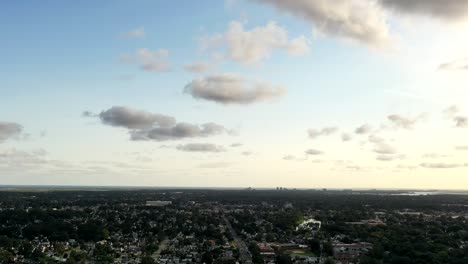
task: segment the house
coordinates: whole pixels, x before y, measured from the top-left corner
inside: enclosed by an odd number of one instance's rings
[[[372,249],[372,244],[364,242],[360,242],[358,243],[353,243],[349,244],[343,243],[333,243],[333,255],[336,260],[340,263],[345,264],[347,264],[354,259],[367,252]]]

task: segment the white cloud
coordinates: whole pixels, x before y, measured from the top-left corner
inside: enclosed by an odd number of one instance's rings
[[[311,53],[307,39],[303,35],[293,39],[288,39],[288,32],[283,27],[279,26],[274,22],[269,22],[264,26],[256,27],[250,30],[244,29],[244,24],[238,21],[234,21],[229,24],[228,30],[222,34],[218,34],[208,37],[202,39],[202,45],[205,49],[222,47],[223,58],[230,59],[246,64],[255,64],[270,57],[274,50],[285,50],[289,55],[296,56],[303,56]]]
[[[457,105],[453,105],[443,110],[443,115],[448,118],[452,118],[456,116],[460,111],[460,109]]]
[[[369,45],[375,47],[381,48],[389,45],[392,41],[389,31],[389,28],[384,11],[372,1],[354,0],[336,0],[332,1],[328,0],[255,0],[258,2],[269,4],[281,11],[291,14],[304,20],[310,23],[315,30],[328,36],[337,37],[348,39]]]
[[[126,38],[143,38],[147,35],[146,34],[144,27],[138,27],[140,28],[135,28],[135,29],[124,33],[123,36]]]
[[[321,136],[327,136],[333,134],[338,131],[338,128],[336,127],[326,127],[319,130],[315,129],[310,129],[307,131],[309,136],[309,138],[314,139]]]
[[[185,64],[184,69],[189,72],[201,74],[202,73],[204,73],[208,71],[212,68],[212,65],[202,62],[195,62],[195,63],[186,65]]]
[[[415,117],[407,117],[396,114],[392,114],[394,115],[390,115],[387,117],[394,127],[398,128],[411,129],[419,122],[425,119],[427,115],[425,114],[421,114]]]
[[[457,168],[468,167],[468,163],[463,164],[453,163],[421,163],[420,166],[425,168],[434,169],[448,169]]]
[[[468,58],[462,58],[464,59],[459,59],[441,64],[439,66],[439,70],[468,70]]]
[[[150,72],[164,72],[170,69],[168,60],[169,56],[169,51],[166,49],[161,49],[154,51],[152,51],[146,48],[141,48],[136,51],[135,55],[125,55],[121,56],[121,61],[125,63],[137,63],[142,70]]]
[[[309,149],[305,151],[305,154],[308,155],[320,155],[324,154],[324,152],[319,150],[313,149]]]
[[[448,155],[436,153],[427,153],[423,155],[422,154],[422,158],[431,159],[436,159],[452,157],[452,155]]]
[[[341,136],[342,141],[345,142],[350,141],[352,140],[352,136],[351,135],[347,133],[343,133]]]
[[[307,159],[307,157],[303,158],[299,158],[293,155],[285,155],[284,157],[283,155],[283,160],[290,161],[295,161],[299,162],[306,161]]]

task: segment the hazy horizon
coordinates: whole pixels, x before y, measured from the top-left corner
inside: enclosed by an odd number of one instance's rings
[[[0,179],[1,185],[96,186],[174,186],[220,188],[290,188],[468,190],[468,49],[468,2],[419,1],[373,0],[353,1],[299,0],[151,1],[116,1],[88,1],[4,2],[0,9],[0,28],[2,32],[0,76]]]

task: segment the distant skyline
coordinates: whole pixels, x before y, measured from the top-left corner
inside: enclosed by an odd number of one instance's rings
[[[243,187],[429,189],[468,189],[468,36],[468,1],[402,0],[317,0],[135,1],[110,1],[11,1],[0,4],[0,29],[2,33],[0,75],[0,185],[151,186],[216,187]]]

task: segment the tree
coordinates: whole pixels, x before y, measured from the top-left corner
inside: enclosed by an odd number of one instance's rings
[[[208,251],[206,252],[202,255],[201,262],[204,263],[208,264],[212,264],[213,260],[213,256],[212,256],[211,252]]]
[[[324,242],[323,244],[323,248],[324,254],[325,252],[328,256],[332,256],[333,254],[333,246],[331,242]]]
[[[255,242],[251,242],[248,248],[252,256],[252,259],[253,263],[262,263],[264,262],[262,257],[260,253],[260,250],[258,246]]]
[[[145,247],[144,249],[146,253],[151,254],[152,254],[156,251],[157,251],[159,247],[157,243],[151,242],[153,243],[148,243]]]
[[[1,264],[14,263],[13,258],[13,257],[12,253],[6,250],[0,250],[0,262]]]
[[[112,248],[107,244],[101,244],[97,243],[95,248],[93,254],[98,263],[113,263],[114,260]]]
[[[282,254],[278,256],[277,256],[276,260],[277,264],[291,264],[292,262],[290,255],[286,254]]]
[[[320,255],[320,241],[317,239],[313,239],[309,241],[309,246],[311,251],[316,255]]]
[[[141,260],[141,264],[155,264],[156,262],[152,257],[148,256],[144,256]]]

